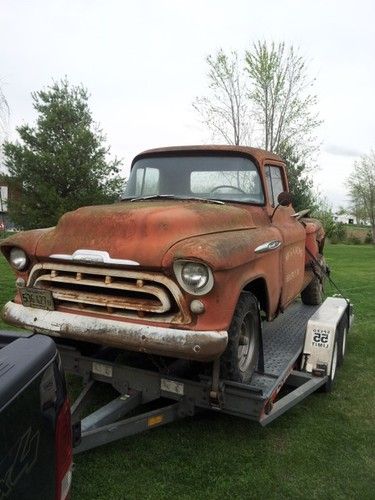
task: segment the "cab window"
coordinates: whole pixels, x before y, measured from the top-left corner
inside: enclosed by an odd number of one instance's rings
[[[276,206],[278,202],[277,201],[278,196],[281,192],[285,191],[285,186],[284,186],[282,169],[280,167],[267,165],[265,168],[265,171],[267,187],[269,195],[269,199],[272,206]]]

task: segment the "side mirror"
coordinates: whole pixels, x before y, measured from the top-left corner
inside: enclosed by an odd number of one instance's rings
[[[285,191],[282,191],[278,196],[277,200],[279,205],[284,206],[289,206],[292,202],[292,196],[289,192]]]

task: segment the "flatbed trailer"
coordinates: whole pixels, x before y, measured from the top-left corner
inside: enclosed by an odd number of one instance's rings
[[[65,373],[77,375],[83,379],[83,389],[71,407],[72,412],[74,453],[78,453],[193,415],[202,410],[210,410],[256,421],[265,426],[320,388],[327,392],[331,391],[338,367],[342,365],[345,353],[346,337],[354,318],[351,303],[340,297],[330,297],[320,306],[307,306],[297,302],[271,323],[263,323],[260,362],[249,384],[220,379],[220,360],[206,365],[178,360],[122,351],[64,339],[55,339]],[[97,382],[109,384],[119,393],[116,398],[90,414],[82,417],[91,403]],[[34,333],[0,332],[0,343],[6,344],[22,335],[31,337]]]
[[[193,415],[202,410],[209,410],[257,421],[264,427],[320,387],[330,392],[336,373],[336,367],[342,364],[345,352],[346,336],[353,319],[352,306],[344,298],[329,298],[320,306],[306,306],[297,302],[271,323],[265,323],[262,334],[263,355],[250,383],[245,384],[221,379],[219,375],[219,361],[204,365],[197,365],[192,372],[191,363],[180,360],[167,360],[142,354],[128,353],[129,359],[121,351],[97,347],[93,352],[87,352],[87,345],[60,339],[57,343],[65,372],[80,376],[83,380],[83,389],[72,406],[72,414],[74,441],[74,453],[79,453],[125,437]],[[112,386],[118,393],[118,397],[87,416],[81,418],[90,402],[96,382],[103,382]],[[140,368],[140,360],[150,364]]]

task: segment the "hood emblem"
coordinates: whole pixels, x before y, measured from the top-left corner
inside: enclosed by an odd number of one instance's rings
[[[272,240],[262,244],[255,248],[254,252],[257,253],[263,253],[269,251],[274,250],[280,247],[281,243],[281,241],[276,240]]]
[[[111,258],[108,252],[104,251],[92,250],[80,249],[75,251],[72,255],[66,254],[53,254],[49,256],[52,259],[56,259],[89,263],[102,263],[106,264],[136,266],[141,265],[137,261],[125,259],[115,259]]]

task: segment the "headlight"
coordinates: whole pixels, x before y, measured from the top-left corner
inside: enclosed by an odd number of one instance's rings
[[[214,282],[211,269],[206,265],[201,263],[190,261],[176,261],[174,264],[174,272],[179,283],[182,288],[189,293],[196,295],[203,295],[207,293],[212,289]]]
[[[22,270],[26,267],[27,263],[27,255],[22,249],[15,247],[11,249],[9,257],[10,264],[17,270],[21,271]]]

